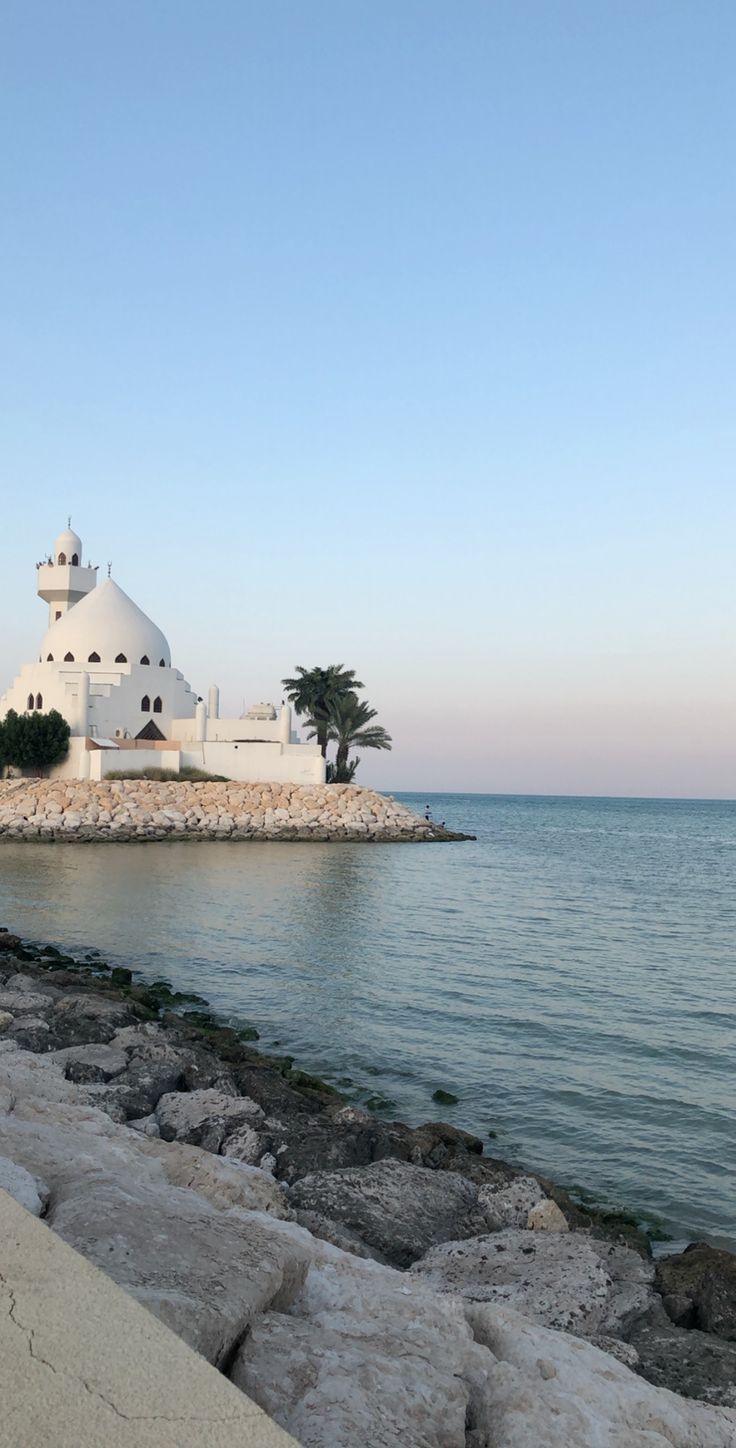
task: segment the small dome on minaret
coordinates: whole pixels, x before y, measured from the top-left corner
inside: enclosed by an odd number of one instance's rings
[[[82,542],[78,535],[69,526],[59,534],[54,543],[53,554],[53,560],[56,565],[82,565]]]

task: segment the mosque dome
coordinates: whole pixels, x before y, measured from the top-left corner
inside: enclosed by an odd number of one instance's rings
[[[163,665],[170,668],[171,660],[169,645],[164,635],[133,601],[113,580],[109,578],[86,595],[48,629],[41,646],[40,657],[42,661],[86,663],[99,663],[109,667],[117,663]]]
[[[78,535],[69,526],[60,533],[54,542],[53,559],[55,564],[70,564],[74,562],[81,565],[82,561],[82,542]]]

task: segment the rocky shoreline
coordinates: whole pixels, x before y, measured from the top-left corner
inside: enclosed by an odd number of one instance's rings
[[[701,1244],[653,1263],[646,1236],[625,1218],[583,1208],[545,1177],[485,1156],[481,1140],[441,1122],[411,1128],[361,1111],[289,1059],[260,1054],[249,1031],[222,1026],[200,999],[105,965],[94,950],[78,960],[3,932],[0,936],[0,1185],[168,1324],[310,1448],[589,1448],[592,1443],[618,1448],[732,1448],[736,1438],[736,1256]]]
[[[240,784],[232,781],[110,779],[99,782],[74,780],[26,778],[0,780],[0,839],[73,842],[138,842],[176,840],[289,841],[419,843],[459,841],[473,838],[419,816],[389,796],[355,785]]]

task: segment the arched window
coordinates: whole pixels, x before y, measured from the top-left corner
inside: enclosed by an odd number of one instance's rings
[[[42,694],[39,692],[36,697],[36,701],[35,706],[37,710],[42,710],[43,706],[43,701]]]
[[[150,659],[145,653],[140,660],[140,665],[150,665]]]
[[[72,652],[67,652],[64,657],[64,662],[74,662],[74,656]]]
[[[58,610],[55,613],[55,621],[58,621],[61,617],[61,612],[62,611]]]
[[[150,712],[150,698],[148,695],[144,695],[141,700],[141,712]]]
[[[79,562],[79,558],[77,553],[72,554],[71,562],[72,566],[78,566]]]
[[[100,662],[100,658],[99,654],[94,650],[88,657],[88,662],[92,663],[96,663]]]
[[[159,661],[159,666],[162,667],[166,667],[165,661],[162,657]]]
[[[66,556],[64,552],[60,552],[58,556],[58,564],[62,566],[66,564]]]
[[[117,663],[123,663],[127,662],[127,657],[122,653],[120,653],[116,656],[115,661]]]
[[[54,657],[52,653],[47,654],[47,661],[51,662],[54,661]]]
[[[162,700],[160,696],[158,696],[154,699],[153,708],[153,712],[160,713],[162,712]]]
[[[34,706],[34,696],[31,692],[28,697],[27,702],[27,709],[32,710]]]

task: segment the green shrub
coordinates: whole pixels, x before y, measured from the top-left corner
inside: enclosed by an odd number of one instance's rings
[[[57,710],[51,710],[47,713],[36,712],[22,715],[11,709],[0,725],[0,764],[8,764],[23,770],[42,774],[66,757],[69,749],[70,726]]]
[[[152,767],[147,767],[143,769],[116,770],[107,773],[103,778],[111,780],[140,780],[144,779],[160,782],[178,781],[227,782],[227,777],[210,773],[192,766],[184,766],[179,772],[171,769]]]

